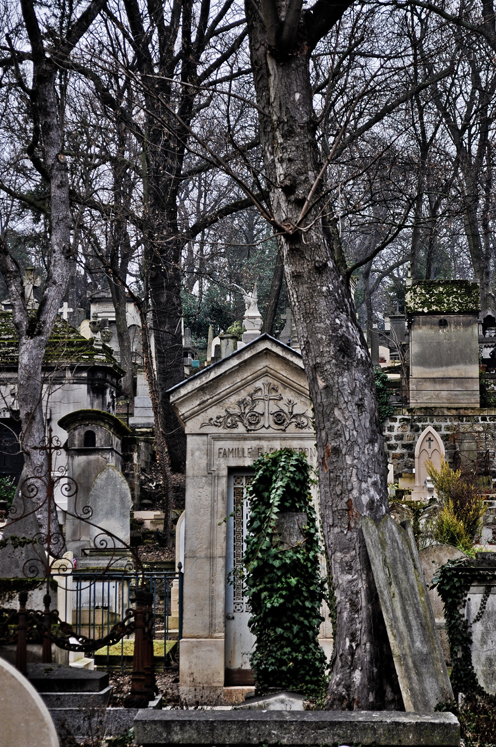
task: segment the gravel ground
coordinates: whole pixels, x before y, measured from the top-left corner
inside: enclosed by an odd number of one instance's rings
[[[177,667],[172,667],[166,670],[158,670],[156,673],[156,681],[159,694],[164,695],[163,705],[180,705],[179,692],[179,673]],[[114,689],[110,706],[113,707],[122,707],[124,699],[131,691],[131,673],[124,673],[120,671],[109,672],[110,683]]]

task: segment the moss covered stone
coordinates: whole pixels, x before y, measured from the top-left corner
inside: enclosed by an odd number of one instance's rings
[[[405,306],[407,314],[429,313],[433,314],[478,313],[480,305],[479,283],[462,280],[444,281],[416,281],[407,290],[405,296]]]
[[[45,365],[52,364],[59,366],[63,365],[80,364],[96,365],[100,364],[109,365],[122,376],[124,372],[114,358],[112,349],[103,343],[101,347],[95,347],[93,340],[89,340],[84,337],[73,327],[61,317],[57,318],[47,344],[43,361]],[[19,346],[17,333],[13,321],[11,312],[0,312],[0,365],[4,367],[17,366]]]

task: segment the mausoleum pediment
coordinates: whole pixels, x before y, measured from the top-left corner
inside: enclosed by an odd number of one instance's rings
[[[231,355],[170,390],[171,401],[188,432],[208,433],[235,432],[239,433],[312,431],[311,410],[307,383],[300,354],[265,334]]]

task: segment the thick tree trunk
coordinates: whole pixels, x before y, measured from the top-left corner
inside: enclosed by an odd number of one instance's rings
[[[270,185],[270,199],[274,219],[283,231],[281,243],[287,288],[297,329],[314,409],[318,452],[322,520],[337,605],[337,627],[328,700],[330,708],[365,709],[397,707],[400,701],[394,670],[359,520],[363,514],[379,520],[388,510],[385,454],[378,415],[370,356],[356,320],[351,297],[326,240],[318,208],[314,208],[301,220],[301,212],[321,169],[316,142],[307,46],[300,37],[299,47],[289,55],[272,53],[266,42],[267,33],[261,17],[250,1],[246,8],[258,106],[266,115],[261,117],[260,126],[265,165]],[[318,185],[313,194],[318,197]]]
[[[152,214],[151,224],[155,233],[153,245],[149,253],[149,285],[152,304],[154,340],[158,392],[162,416],[163,433],[168,451],[170,467],[173,472],[184,472],[186,457],[186,443],[184,431],[171,407],[167,390],[184,379],[183,345],[182,341],[181,270],[181,257],[182,241],[179,240],[178,231],[164,213],[161,205],[155,205]]]
[[[276,256],[276,262],[274,268],[273,274],[267,307],[261,333],[267,333],[272,335],[281,291],[284,277],[284,268],[282,259],[279,250]]]
[[[478,203],[478,189],[474,195],[474,190],[470,190],[470,194],[466,195],[466,202],[464,210],[464,226],[475,276],[479,282],[480,286],[481,309],[486,310],[488,302],[488,297],[490,282],[490,268],[483,249],[483,245],[480,233],[477,211]]]

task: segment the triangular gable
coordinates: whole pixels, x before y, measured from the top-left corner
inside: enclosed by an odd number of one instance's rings
[[[238,432],[279,431],[289,432],[311,429],[311,409],[306,378],[300,354],[268,335],[263,335],[239,350],[169,390],[170,399],[181,421],[189,432],[214,432],[234,430]]]

